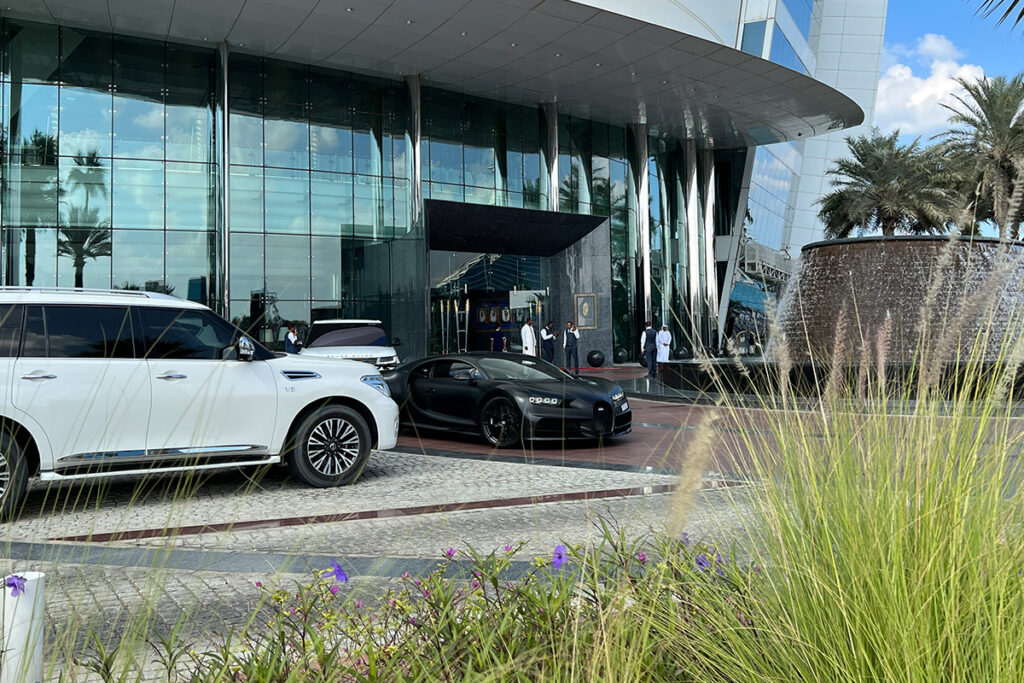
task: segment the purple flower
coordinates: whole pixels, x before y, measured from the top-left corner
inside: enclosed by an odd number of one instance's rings
[[[25,592],[25,577],[18,575],[7,576],[5,582],[5,586],[11,588],[11,597],[18,597],[21,593]]]
[[[507,554],[508,553],[512,552],[514,546],[507,544],[505,545],[504,546],[504,550]]]
[[[758,565],[753,565],[752,568],[753,572],[757,574],[760,574],[762,570],[761,569]]]
[[[453,558],[456,554],[456,550],[454,548],[450,547],[444,552],[445,557],[449,559]]]
[[[473,579],[471,586],[474,588],[478,588],[480,584],[480,583],[477,579]]]
[[[642,552],[639,552],[636,557],[638,561],[642,564],[646,564],[647,558],[646,553]]]
[[[551,565],[556,569],[562,569],[568,562],[567,550],[565,546],[561,544],[555,546],[553,557],[552,556]]]
[[[409,619],[409,620],[412,625],[416,625],[416,618],[415,616],[411,616]]]
[[[348,576],[336,560],[331,560],[330,567],[327,571],[337,582],[348,582]]]
[[[681,535],[680,539],[684,547],[688,547],[692,544],[688,534],[684,532]]]
[[[362,601],[356,601],[355,606],[357,609],[361,609],[363,606],[363,605]]]
[[[425,598],[429,598],[431,594],[429,589],[425,589],[423,592],[423,597]]]
[[[701,553],[695,557],[695,563],[697,567],[700,571],[707,571],[711,566],[711,560],[705,553]]]
[[[408,579],[410,576],[409,572],[407,571],[401,575],[402,580],[403,579]]]
[[[255,587],[258,589],[262,589],[263,587],[263,583],[259,581],[256,581],[255,583]]]
[[[339,589],[337,585],[336,584],[332,584],[329,589],[332,594],[333,595],[337,595]]]

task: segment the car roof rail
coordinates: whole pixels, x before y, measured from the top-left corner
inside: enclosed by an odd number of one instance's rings
[[[23,292],[28,293],[32,292],[64,294],[105,295],[123,295],[147,298],[169,298],[174,299],[175,297],[159,292],[140,290],[100,289],[61,287],[9,286],[0,286],[0,293],[15,292]]]

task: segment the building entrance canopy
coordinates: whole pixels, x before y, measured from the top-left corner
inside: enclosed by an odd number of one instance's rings
[[[464,252],[481,252],[546,257],[553,256],[579,241],[605,221],[606,217],[470,204],[435,200],[424,200],[427,221],[429,249],[439,251]]]
[[[111,0],[7,0],[7,16],[210,46],[226,40],[236,51],[327,67],[401,77],[419,74],[427,83],[497,100],[531,105],[555,101],[562,113],[614,124],[646,123],[651,132],[696,141],[701,148],[735,148],[805,138],[862,123],[863,111],[847,96],[807,76],[711,41],[568,0],[527,1],[500,0],[348,0],[330,3],[307,0],[179,0],[175,2],[118,2],[116,11]]]

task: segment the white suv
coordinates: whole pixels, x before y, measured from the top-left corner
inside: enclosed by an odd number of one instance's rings
[[[162,472],[271,464],[285,460],[295,478],[311,486],[326,487],[353,483],[361,474],[371,449],[393,449],[397,440],[398,410],[377,370],[365,363],[271,353],[204,306],[156,293],[17,288],[3,287],[0,296],[0,516],[15,513],[29,476],[37,472],[43,480],[83,478],[138,472]]]

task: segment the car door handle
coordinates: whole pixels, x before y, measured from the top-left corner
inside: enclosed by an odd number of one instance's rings
[[[30,373],[30,374],[21,375],[21,379],[28,380],[48,380],[57,378],[57,374],[43,373]]]
[[[171,380],[186,379],[187,375],[180,373],[167,373],[160,375],[156,376],[157,379],[166,380]]]
[[[436,388],[427,388],[427,393],[436,393]]]

